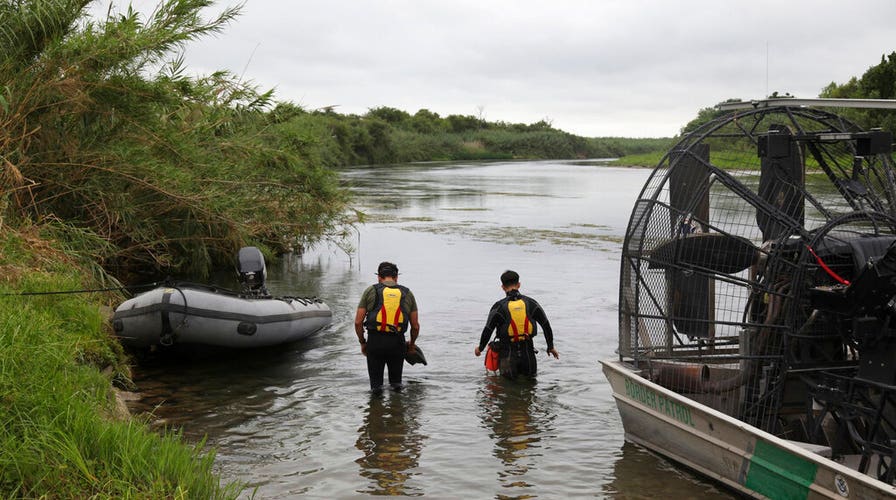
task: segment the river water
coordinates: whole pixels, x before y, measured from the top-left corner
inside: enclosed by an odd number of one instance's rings
[[[310,338],[285,348],[217,357],[148,360],[134,367],[141,398],[131,404],[133,412],[152,412],[155,423],[180,429],[191,443],[204,439],[217,450],[216,467],[226,479],[247,481],[257,498],[325,497],[348,498],[376,495],[491,498],[720,498],[728,495],[624,440],[621,421],[597,360],[613,357],[616,344],[619,256],[624,232],[635,198],[649,174],[649,170],[607,167],[599,162],[528,162],[442,163],[352,168],[340,174],[356,195],[356,207],[366,213],[366,220],[346,243],[324,245],[268,265],[268,289],[275,295],[316,295],[328,303],[334,312],[333,325]],[[419,341],[429,365],[404,365],[404,391],[372,395],[352,323],[360,292],[374,281],[378,262],[393,261],[400,267],[399,282],[412,290],[418,300],[421,329]],[[540,372],[536,382],[509,382],[489,374],[473,352],[492,303],[502,297],[498,275],[508,268],[521,273],[522,292],[539,300],[552,323],[559,360],[547,356],[543,337],[535,337]]]

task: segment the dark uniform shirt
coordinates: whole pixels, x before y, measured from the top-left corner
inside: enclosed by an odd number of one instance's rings
[[[533,320],[531,337],[537,334],[537,323],[542,326],[544,335],[548,350],[553,349],[553,332],[550,324],[543,309],[538,302],[530,297],[522,295],[518,290],[510,290],[504,299],[497,301],[490,310],[486,325],[482,332],[479,345],[480,351],[484,350],[490,339],[493,331],[498,328],[497,336],[500,341],[509,341],[507,330],[511,320],[507,306],[507,301],[521,299],[526,301],[526,307],[527,315]]]

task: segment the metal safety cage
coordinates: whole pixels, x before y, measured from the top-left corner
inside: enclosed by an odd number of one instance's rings
[[[896,184],[891,156],[892,135],[880,130],[866,131],[835,113],[793,105],[744,105],[688,134],[665,155],[651,174],[635,204],[626,233],[621,261],[618,354],[654,381],[775,434],[831,446],[841,453],[868,453],[866,468],[880,467],[879,476],[890,481],[896,418],[892,402],[896,393],[896,259]]]

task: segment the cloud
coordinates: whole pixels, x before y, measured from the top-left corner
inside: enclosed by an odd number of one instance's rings
[[[896,18],[896,1],[868,0],[845,6],[842,2],[800,0],[784,2],[766,0],[725,2],[697,0],[668,1],[506,0],[473,1],[469,0],[248,0],[243,13],[222,35],[190,44],[185,51],[187,63],[198,74],[227,68],[265,88],[276,88],[276,98],[313,108],[337,104],[340,112],[362,114],[372,107],[391,106],[413,113],[423,108],[442,114],[485,114],[488,120],[530,123],[549,117],[554,126],[581,136],[672,136],[701,110],[729,98],[758,98],[775,91],[813,98],[831,81],[842,83],[879,63],[881,56],[894,51],[892,20]],[[209,17],[229,4],[222,3],[210,8]],[[135,2],[149,9],[155,2]]]

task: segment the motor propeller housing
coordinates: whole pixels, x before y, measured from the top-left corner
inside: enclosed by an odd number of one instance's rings
[[[238,266],[237,271],[243,294],[254,296],[267,296],[268,293],[265,286],[266,278],[266,267],[264,257],[260,250],[255,246],[241,248],[238,253]]]

